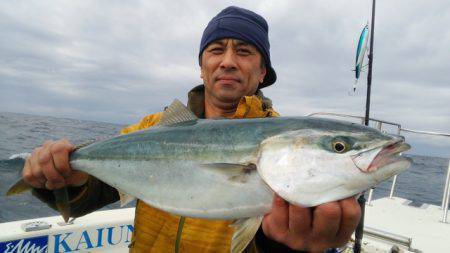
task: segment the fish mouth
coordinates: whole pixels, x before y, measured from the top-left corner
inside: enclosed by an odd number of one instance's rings
[[[375,171],[385,166],[398,162],[408,159],[401,156],[399,154],[411,148],[410,144],[404,143],[404,139],[397,138],[393,140],[388,142],[383,146],[361,152],[355,155],[351,156],[351,158],[355,165],[358,169],[365,173],[370,173]]]

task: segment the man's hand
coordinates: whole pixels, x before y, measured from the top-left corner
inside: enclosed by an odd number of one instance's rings
[[[344,245],[348,242],[360,219],[361,213],[360,207],[356,199],[352,197],[339,201],[324,204],[311,208],[304,208],[290,204],[278,196],[274,196],[272,211],[264,217],[262,227],[264,234],[269,238],[278,242],[282,243],[295,250],[305,250],[311,252],[322,252],[328,248],[339,247]]]
[[[69,163],[69,154],[76,148],[66,140],[60,140],[55,142],[51,141],[47,141],[40,147],[35,149],[31,156],[27,158],[22,172],[23,178],[25,182],[36,188],[46,188],[52,190],[61,188],[65,186],[80,186],[87,182],[89,175],[80,171],[72,170]]]

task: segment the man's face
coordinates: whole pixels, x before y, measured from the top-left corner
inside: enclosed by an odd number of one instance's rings
[[[266,68],[261,63],[262,57],[256,47],[240,40],[234,39],[221,39],[209,44],[203,52],[201,59],[201,78],[203,79],[206,93],[223,102],[235,102],[240,100],[243,96],[252,95],[255,93],[260,82],[262,82],[266,73]]]

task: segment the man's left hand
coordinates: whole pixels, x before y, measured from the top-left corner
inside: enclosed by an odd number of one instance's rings
[[[331,202],[310,208],[304,208],[290,204],[278,196],[275,195],[271,212],[264,217],[262,227],[264,234],[269,238],[278,242],[282,243],[295,250],[305,250],[311,252],[322,252],[328,248],[339,247],[344,245],[348,242],[360,219],[361,215],[361,209],[355,197],[351,197],[340,201]]]

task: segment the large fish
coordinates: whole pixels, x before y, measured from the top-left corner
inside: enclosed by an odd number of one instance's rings
[[[410,148],[402,139],[384,134],[374,129],[357,124],[333,120],[307,117],[288,117],[253,119],[197,119],[180,101],[175,101],[164,113],[160,124],[149,129],[97,142],[77,150],[70,157],[71,168],[89,173],[122,192],[135,197],[152,206],[171,213],[184,216],[215,219],[238,219],[263,215],[269,212],[274,192],[293,204],[308,207],[353,196],[406,169],[410,164],[410,159],[397,155]]]

